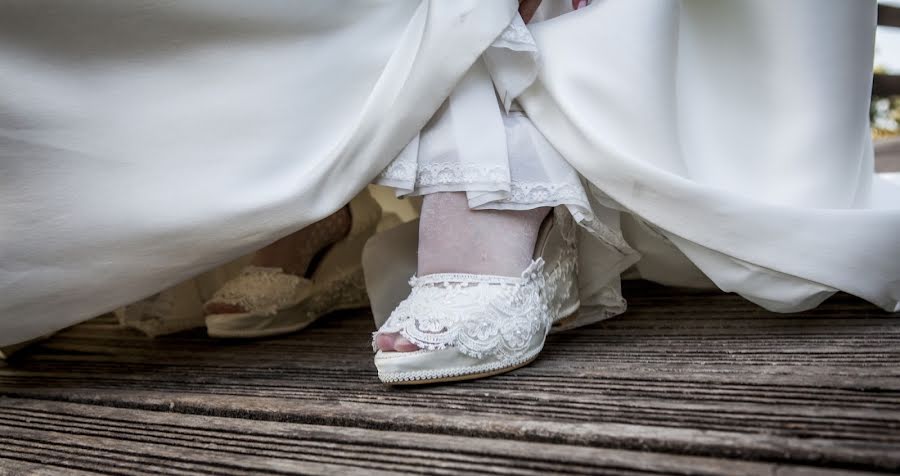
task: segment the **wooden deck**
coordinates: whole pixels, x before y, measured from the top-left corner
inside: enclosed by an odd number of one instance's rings
[[[645,282],[626,285],[631,308],[625,316],[573,332],[553,336],[536,364],[486,381],[393,390],[377,382],[369,345],[372,320],[364,311],[328,316],[306,331],[285,337],[252,341],[215,341],[198,332],[149,340],[105,317],[77,326],[22,352],[0,369],[0,474],[336,474],[414,473],[419,474],[790,474],[811,475],[900,470],[900,319],[846,295],[836,296],[814,311],[795,315],[770,314],[732,295],[662,288]]]

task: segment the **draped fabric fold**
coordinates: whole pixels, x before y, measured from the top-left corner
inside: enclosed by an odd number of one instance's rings
[[[900,311],[900,189],[875,175],[868,119],[876,3],[808,0],[787,3],[769,0],[751,2],[624,0],[607,0],[528,25],[544,61],[536,82],[516,99],[545,138],[589,182],[595,223],[589,229],[606,239],[591,240],[586,231],[579,247],[582,304],[599,307],[599,318],[611,316],[610,286],[616,287],[621,272],[668,285],[717,288],[738,294],[767,309],[785,313],[813,308],[838,290],[857,295],[889,311]],[[390,239],[374,239],[367,254],[374,263],[414,263],[409,246],[391,247],[391,243],[415,243],[412,227],[390,231]],[[406,293],[400,281],[371,284],[376,322]],[[595,321],[598,311],[586,308],[581,322]]]
[[[0,206],[0,347],[34,338],[131,302],[258,248],[337,210],[390,164],[423,147],[419,132],[473,68],[484,67],[499,95],[498,113],[520,104],[529,122],[526,136],[569,164],[585,183],[587,204],[579,198],[585,237],[580,246],[582,301],[619,306],[608,292],[623,273],[674,285],[715,285],[777,312],[809,309],[837,290],[853,293],[892,312],[900,309],[900,187],[874,175],[868,114],[876,7],[875,0],[716,1],[599,0],[579,11],[541,17],[527,29],[540,55],[540,69],[533,69],[534,50],[508,55],[517,48],[511,38],[501,57],[493,47],[516,19],[516,0],[423,0],[318,2],[210,0],[159,1],[35,0],[0,4]],[[367,273],[379,270],[382,280],[369,286],[376,317],[403,293],[415,255],[414,229],[407,225],[371,241],[367,254]],[[566,0],[544,0],[549,9],[572,4]]]
[[[378,174],[428,120],[460,78],[516,14],[517,1],[436,0],[313,2],[266,0],[248,4],[234,0],[138,1],[132,2],[39,0],[0,4],[0,118],[0,346],[46,334],[143,297],[261,246],[336,211]]]
[[[657,231],[723,290],[735,292],[768,309],[785,312],[811,308],[838,289],[854,294],[893,312],[900,309],[900,192],[875,177],[868,119],[876,3],[827,0],[728,2],[686,0],[680,3],[638,0],[595,2],[584,10],[531,26],[545,63],[538,81],[519,100],[536,126],[575,168],[600,191],[608,203]],[[643,277],[678,285],[680,270],[644,262]]]

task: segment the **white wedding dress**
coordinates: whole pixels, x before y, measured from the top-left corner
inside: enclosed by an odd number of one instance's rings
[[[582,299],[606,317],[618,311],[618,279],[622,272],[673,285],[715,284],[775,311],[811,308],[839,289],[893,311],[900,310],[900,192],[875,176],[867,120],[875,14],[875,1],[810,0],[753,2],[608,0],[528,26],[540,61],[520,63],[505,53],[492,65],[490,55],[517,20],[517,1],[438,0],[318,2],[267,0],[252,3],[216,0],[97,2],[34,1],[0,4],[0,133],[0,347],[43,335],[138,299],[260,247],[338,209],[368,183],[376,179],[408,194],[425,193],[422,162],[447,146],[434,131],[471,86],[480,95],[486,83],[503,92],[491,128],[509,141],[514,127],[539,151],[533,160],[554,165],[536,173],[507,163],[507,174],[490,175],[490,186],[468,192],[470,206],[515,206],[517,178],[549,178],[554,184],[583,185],[564,198],[552,196],[547,203],[564,206],[584,225],[580,250]],[[406,225],[371,241],[366,272],[383,277],[369,286],[376,315],[382,316],[404,294],[415,237]],[[489,165],[504,155],[487,155],[473,147],[477,163]]]

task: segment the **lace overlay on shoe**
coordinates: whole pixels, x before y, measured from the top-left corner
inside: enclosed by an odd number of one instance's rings
[[[259,313],[270,315],[275,314],[280,309],[292,306],[304,298],[312,284],[310,280],[294,275],[285,273],[279,268],[248,266],[240,275],[229,281],[221,288],[215,294],[207,303],[229,304],[239,306],[248,312]]]
[[[376,335],[380,333],[399,333],[422,349],[433,350],[454,347],[464,354],[477,358],[496,355],[501,358],[515,357],[525,351],[535,334],[548,332],[552,319],[548,300],[543,260],[538,258],[518,278],[482,275],[441,273],[410,279],[412,292],[394,311]],[[373,350],[377,349],[373,338]]]
[[[543,258],[536,258],[518,278],[483,275],[444,273],[411,278],[410,283],[412,290],[408,298],[400,303],[378,332],[373,334],[373,350],[377,350],[374,337],[381,333],[399,333],[423,350],[433,350],[454,347],[464,354],[477,358],[496,356],[499,360],[509,361],[522,356],[535,336],[548,333],[553,323],[562,317],[563,304],[571,301],[577,270],[577,236],[575,223],[566,210],[558,208],[554,211],[556,224],[564,242],[558,258],[546,265]]]
[[[349,273],[323,286],[316,286],[309,298],[298,305],[297,313],[304,316],[307,320],[313,320],[337,310],[346,309],[354,309],[369,306],[369,301],[365,285],[365,279],[361,268],[355,272]]]
[[[575,222],[566,208],[556,207],[553,212],[555,216],[556,224],[565,244],[562,248],[560,256],[556,266],[545,274],[546,294],[550,296],[551,306],[554,313],[551,317],[554,322],[561,318],[562,307],[563,303],[570,301],[572,293],[578,291],[571,285],[571,281],[577,279],[579,270],[578,265],[577,249],[578,245],[577,230]]]

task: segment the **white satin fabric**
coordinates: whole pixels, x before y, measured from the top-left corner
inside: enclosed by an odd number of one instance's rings
[[[541,59],[533,37],[521,17],[517,14],[510,24],[466,73],[425,127],[375,180],[376,184],[394,188],[398,196],[416,196],[440,192],[465,192],[471,209],[519,210],[565,205],[579,222],[593,221],[593,214],[580,176],[539,132],[514,100],[533,83],[540,69]],[[560,2],[548,1],[546,5]]]
[[[844,2],[837,0],[726,2],[703,0],[676,2],[608,0],[595,2],[586,9],[529,25],[545,63],[537,82],[517,99],[549,142],[591,183],[598,233],[606,239],[599,242],[583,237],[580,248],[582,303],[590,307],[581,318],[584,323],[610,316],[610,292],[617,289],[620,273],[671,285],[698,287],[714,286],[737,293],[771,311],[790,312],[813,308],[839,289],[860,296],[890,311],[900,311],[900,189],[874,174],[868,114],[876,2]],[[411,224],[372,240],[366,255],[367,269],[378,269],[382,279],[368,280],[376,321],[380,322],[409,290],[402,286],[402,276],[415,271],[415,229]]]
[[[876,3],[830,0],[729,2],[689,0],[680,3],[637,0],[596,2],[584,10],[535,25],[532,30],[546,61],[539,82],[519,99],[536,125],[569,162],[600,191],[606,206],[626,212],[671,243],[722,290],[736,292],[770,310],[785,312],[813,308],[837,289],[852,293],[891,311],[900,311],[900,190],[875,177],[868,116]],[[671,268],[644,263],[643,277],[679,285],[678,274]],[[592,61],[583,61],[588,50]]]
[[[0,346],[42,335],[132,302],[246,253],[334,212],[372,180],[424,125],[465,72],[515,16],[518,2],[466,0],[326,1],[260,0],[250,4],[235,0],[133,1],[85,0],[32,0],[0,3],[0,201]]]
[[[0,346],[42,335],[137,299],[259,247],[336,210],[382,170],[416,134],[515,15],[517,1],[455,1],[329,2],[257,1],[187,0],[178,2],[33,0],[0,4],[0,89],[0,127]],[[713,0],[597,0],[587,8],[530,26],[544,62],[537,79],[518,99],[532,122],[555,148],[592,185],[591,204],[605,242],[581,241],[582,298],[599,292],[635,261],[631,273],[669,284],[699,285],[707,280],[776,311],[812,308],[835,290],[845,290],[889,310],[897,310],[900,291],[900,193],[874,176],[867,117],[876,2],[823,0],[724,2]],[[402,294],[414,245],[381,237],[370,246],[366,264],[382,271],[381,287],[370,285],[375,311],[390,306],[393,294]]]
[[[580,317],[584,323],[615,315],[612,297],[623,269],[633,265],[626,275],[678,286],[714,286],[737,293],[767,309],[784,313],[812,308],[839,289],[860,296],[890,311],[900,311],[900,190],[874,174],[868,115],[876,2],[808,1],[725,2],[706,0],[675,2],[598,0],[586,9],[529,25],[545,63],[536,83],[518,98],[531,119],[554,147],[590,182],[601,242],[582,237],[580,249],[582,303],[590,308]],[[416,239],[411,225],[371,243],[367,259],[382,265],[389,250],[411,249]],[[370,288],[376,320],[381,321],[403,294],[401,281],[371,281]],[[388,260],[412,267],[415,258],[396,254]]]

